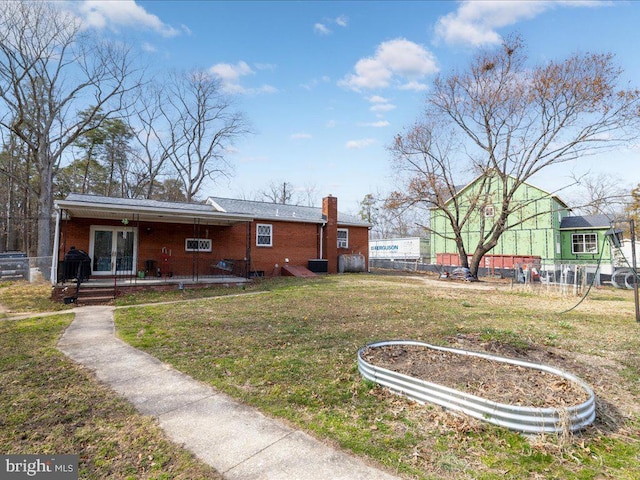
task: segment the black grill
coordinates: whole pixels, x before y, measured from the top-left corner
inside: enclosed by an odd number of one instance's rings
[[[82,282],[88,279],[91,274],[91,260],[88,254],[81,250],[71,247],[71,248],[64,257],[63,266],[63,281],[71,279],[75,279]]]

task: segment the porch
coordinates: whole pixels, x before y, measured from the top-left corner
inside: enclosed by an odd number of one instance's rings
[[[226,275],[174,276],[140,278],[136,276],[105,278],[107,277],[93,277],[80,283],[75,280],[62,281],[53,286],[51,298],[55,301],[85,305],[107,303],[118,297],[142,291],[164,291],[208,288],[216,285],[229,287],[240,286],[251,282],[253,280],[243,277],[229,274]]]

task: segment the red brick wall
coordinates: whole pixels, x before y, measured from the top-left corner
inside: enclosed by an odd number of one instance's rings
[[[225,257],[219,252],[216,243],[217,229],[228,229],[231,227],[200,226],[194,230],[193,224],[168,224],[141,222],[130,222],[126,227],[133,228],[138,228],[137,262],[136,271],[145,270],[145,260],[154,260],[164,275],[170,271],[175,275],[192,275],[196,267],[199,274],[209,274],[214,273],[210,266]],[[63,260],[65,253],[73,246],[90,254],[90,226],[95,225],[101,225],[117,227],[124,227],[120,222],[104,220],[75,218],[71,220],[61,222],[59,260]],[[201,238],[212,238],[212,252],[185,252],[185,239],[194,237]],[[163,248],[166,248],[168,256],[163,255]]]
[[[365,258],[365,265],[368,265],[369,255],[369,248],[368,244],[369,230],[367,227],[355,227],[338,225],[338,227],[348,229],[348,249],[340,248],[336,251],[338,255],[347,254],[362,254]]]
[[[320,229],[319,225],[306,223],[288,222],[256,221],[252,223],[250,244],[252,256],[251,271],[263,271],[266,276],[279,275],[281,267],[285,264],[287,258],[290,265],[307,266],[309,259],[317,259],[319,254],[319,239]],[[256,246],[256,229],[258,223],[272,225],[272,247]]]
[[[145,260],[154,260],[164,275],[170,271],[175,275],[190,276],[196,271],[199,275],[222,273],[211,267],[223,259],[243,260],[250,258],[249,271],[262,271],[267,276],[280,275],[280,269],[287,258],[290,265],[307,266],[308,260],[319,258],[321,225],[298,222],[272,221],[255,221],[250,224],[243,223],[232,226],[196,226],[189,224],[168,224],[140,222],[130,222],[127,227],[138,227],[137,271],[145,270]],[[120,222],[114,221],[75,218],[61,223],[59,261],[72,246],[89,253],[90,227],[96,225],[123,226]],[[344,227],[349,229],[349,248],[337,250],[337,222],[332,225],[333,234],[325,236],[324,245],[325,258],[330,259],[329,273],[337,272],[337,254],[360,253],[368,257],[368,228]],[[185,238],[210,238],[212,242],[212,252],[185,252]],[[272,225],[272,247],[256,246],[256,226],[259,222]],[[164,262],[163,248],[172,254]]]

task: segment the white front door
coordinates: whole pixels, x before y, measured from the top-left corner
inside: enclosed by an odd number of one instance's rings
[[[135,274],[136,259],[137,253],[137,228],[133,227],[124,227],[91,226],[90,250],[89,254],[92,260],[92,275],[131,275]]]

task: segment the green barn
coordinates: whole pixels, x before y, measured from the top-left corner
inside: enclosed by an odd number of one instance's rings
[[[525,182],[515,192],[512,203],[515,211],[508,218],[508,228],[500,238],[497,245],[485,256],[480,266],[486,268],[513,268],[516,264],[531,263],[550,270],[561,264],[596,264],[602,255],[602,262],[610,267],[612,258],[609,244],[605,242],[605,234],[612,226],[605,215],[579,216],[570,216],[570,208],[557,196]],[[461,230],[465,247],[470,257],[481,238],[483,223],[489,228],[499,211],[502,201],[503,182],[498,176],[487,177],[481,176],[457,191],[456,196],[448,200],[447,207],[454,201],[458,203],[461,217],[468,214],[468,219]],[[431,263],[447,266],[461,265],[451,226],[448,219],[442,210],[435,208],[431,210]],[[510,176],[507,181],[514,182]]]

